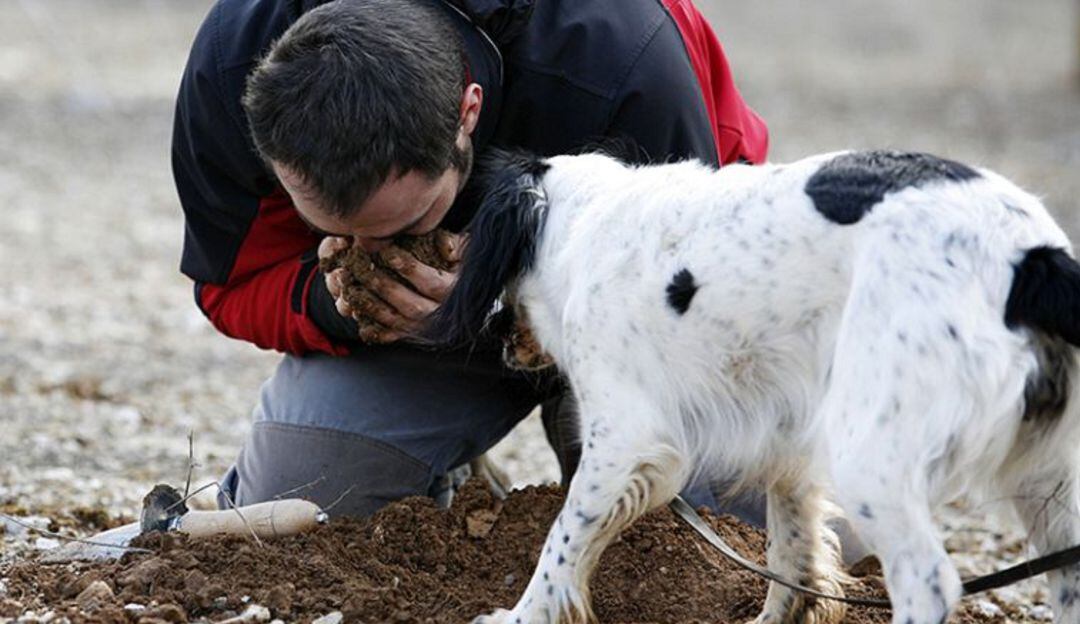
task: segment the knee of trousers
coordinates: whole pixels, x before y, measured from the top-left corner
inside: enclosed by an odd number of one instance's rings
[[[298,497],[310,500],[325,508],[332,505],[332,516],[369,515],[389,503],[408,496],[427,494],[434,478],[431,467],[392,445],[360,434],[325,428],[265,421],[254,423],[250,436],[222,484],[224,493],[219,498],[219,505],[225,506],[224,495],[231,495],[237,505],[247,505],[279,498]]]

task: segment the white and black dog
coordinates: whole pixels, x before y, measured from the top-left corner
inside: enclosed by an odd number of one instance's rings
[[[964,495],[1011,499],[1038,550],[1046,552],[1080,543],[1080,406],[1073,377],[1080,343],[1080,266],[1071,258],[1069,241],[1037,199],[991,172],[923,154],[875,151],[825,154],[785,165],[707,167],[694,162],[635,167],[601,154],[539,158],[500,153],[486,183],[458,284],[432,323],[433,334],[454,340],[476,337],[498,297],[527,323],[568,380],[579,404],[583,455],[563,508],[547,537],[534,575],[517,605],[477,621],[530,623],[591,621],[588,580],[605,545],[643,512],[669,502],[699,470],[767,491],[770,569],[819,589],[838,593],[838,576],[822,516],[832,500],[843,508],[859,535],[881,559],[896,624],[943,623],[961,596],[961,582],[932,523],[932,507]],[[839,602],[811,599],[773,583],[758,622],[838,622],[844,617]],[[1080,622],[1080,565],[1051,573],[1052,600],[1060,622]]]

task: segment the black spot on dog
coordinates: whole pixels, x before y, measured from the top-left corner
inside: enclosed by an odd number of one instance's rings
[[[1080,265],[1062,249],[1044,246],[1028,249],[1021,262],[1014,267],[1014,275],[1005,311],[1005,323],[1011,330],[1021,326],[1059,336],[1075,346],[1080,346]]]
[[[949,335],[952,340],[958,340],[959,338],[958,332],[956,328],[953,324],[949,323],[947,326],[947,331]]]
[[[927,154],[892,151],[864,151],[843,154],[824,164],[807,182],[805,191],[814,202],[816,209],[829,220],[844,225],[856,223],[889,193],[937,181],[962,182],[980,177],[976,171],[966,165]]]
[[[667,299],[668,304],[679,314],[682,315],[686,313],[693,298],[699,288],[691,272],[686,269],[682,269],[673,276],[671,283],[666,287]]]
[[[860,507],[858,511],[859,515],[865,518],[870,519],[874,519],[874,515],[870,507],[864,502]]]
[[[598,515],[590,516],[579,510],[575,513],[581,521],[582,526],[587,526],[595,522],[598,518]]]

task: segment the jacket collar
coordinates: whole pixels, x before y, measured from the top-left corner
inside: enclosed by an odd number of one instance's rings
[[[483,30],[497,45],[505,45],[519,34],[530,19],[536,0],[433,0],[452,5],[466,15],[475,26]],[[291,7],[296,17],[305,12],[329,0],[290,0]]]
[[[536,0],[443,0],[455,6],[470,17],[472,22],[487,33],[500,46],[507,44],[521,32],[530,19]]]

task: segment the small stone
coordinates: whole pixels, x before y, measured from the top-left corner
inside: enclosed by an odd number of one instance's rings
[[[138,615],[146,610],[146,606],[138,603],[129,603],[124,605],[123,609],[126,612],[133,615]]]
[[[76,604],[84,611],[89,611],[97,609],[112,601],[114,597],[113,591],[108,584],[101,580],[96,580],[89,584],[75,599]]]
[[[1053,621],[1053,613],[1051,608],[1047,605],[1037,604],[1039,605],[1034,605],[1029,608],[1028,613],[1029,617],[1037,621]]]
[[[993,617],[1004,616],[1002,609],[994,603],[984,599],[978,599],[974,601],[974,607],[983,615],[987,617]]]
[[[252,604],[247,607],[244,612],[234,617],[219,621],[218,624],[244,624],[254,622],[266,622],[270,620],[270,611],[265,607],[256,604]]]
[[[504,585],[508,587],[512,586],[516,580],[516,575],[512,573],[508,573],[504,578]]]
[[[50,550],[58,547],[60,544],[59,540],[53,538],[43,537],[38,537],[34,543],[34,547],[39,550]]]
[[[65,599],[74,599],[96,581],[104,581],[104,575],[99,570],[92,570],[77,576],[67,577],[59,584],[60,596]]]
[[[333,611],[312,621],[312,624],[340,624],[343,620],[343,614],[339,611]]]
[[[491,531],[498,517],[494,511],[487,509],[480,509],[470,512],[466,517],[466,528],[468,536],[473,538],[480,539],[485,538]]]
[[[117,581],[121,587],[133,589],[140,593],[147,593],[151,587],[174,574],[174,573],[165,562],[159,559],[147,559],[117,577]]]
[[[172,603],[167,603],[156,607],[150,608],[145,611],[145,618],[151,618],[165,621],[174,624],[183,624],[187,622],[187,615],[181,607]]]

